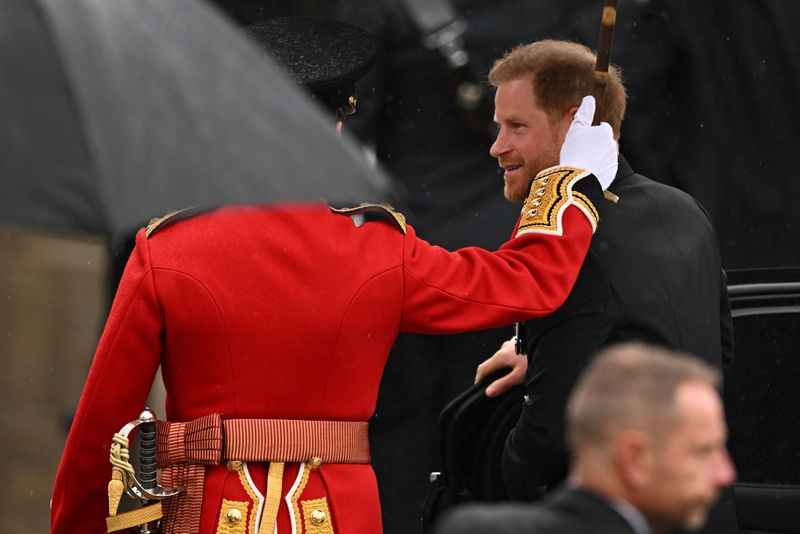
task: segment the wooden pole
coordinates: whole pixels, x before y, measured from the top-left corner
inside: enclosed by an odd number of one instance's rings
[[[600,111],[604,103],[604,98],[608,75],[614,28],[616,22],[617,6],[617,0],[605,0],[602,16],[599,34],[595,69],[594,74],[594,84],[592,92],[596,103],[596,108],[594,124],[599,124]]]

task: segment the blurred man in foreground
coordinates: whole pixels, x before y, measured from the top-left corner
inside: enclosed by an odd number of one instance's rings
[[[558,534],[586,533],[601,534],[661,534],[681,529],[696,530],[704,524],[710,507],[716,502],[722,488],[734,483],[735,471],[725,447],[727,432],[722,405],[717,389],[720,383],[720,373],[694,358],[651,346],[631,343],[612,347],[597,356],[579,381],[570,398],[567,413],[568,439],[573,455],[568,482],[538,504],[469,505],[456,510],[440,525],[439,534],[499,533]]]

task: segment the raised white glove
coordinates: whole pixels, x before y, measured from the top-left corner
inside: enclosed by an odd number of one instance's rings
[[[613,131],[610,125],[604,122],[596,126],[592,126],[595,109],[595,99],[591,96],[585,96],[567,133],[560,152],[560,165],[578,168],[588,171],[596,176],[603,190],[607,189],[613,181],[618,167],[618,145],[613,135]]]

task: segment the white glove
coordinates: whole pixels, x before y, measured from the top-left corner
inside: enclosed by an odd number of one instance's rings
[[[596,126],[592,126],[595,109],[595,99],[591,96],[585,96],[567,133],[560,152],[560,165],[578,168],[588,171],[596,176],[603,190],[607,189],[613,181],[618,167],[618,145],[613,135],[613,131],[609,124],[604,122]]]

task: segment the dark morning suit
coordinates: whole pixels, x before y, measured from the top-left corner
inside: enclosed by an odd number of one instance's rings
[[[706,212],[693,198],[681,191],[651,180],[634,172],[624,158],[620,157],[618,174],[610,190],[620,197],[618,203],[602,202],[599,208],[601,222],[573,290],[564,305],[552,315],[525,323],[529,361],[525,387],[526,399],[520,419],[508,439],[502,461],[503,475],[511,496],[518,499],[536,499],[545,488],[558,484],[566,475],[567,457],[564,439],[564,412],[567,398],[579,374],[599,348],[614,342],[636,339],[695,354],[717,368],[730,365],[733,350],[731,318],[726,289],[726,279],[721,267],[715,230]]]
[[[439,534],[620,534],[635,534],[634,529],[626,519],[599,496],[586,490],[571,488],[563,488],[554,492],[540,503],[530,504],[466,505],[456,509],[449,515],[445,517],[435,533]]]

